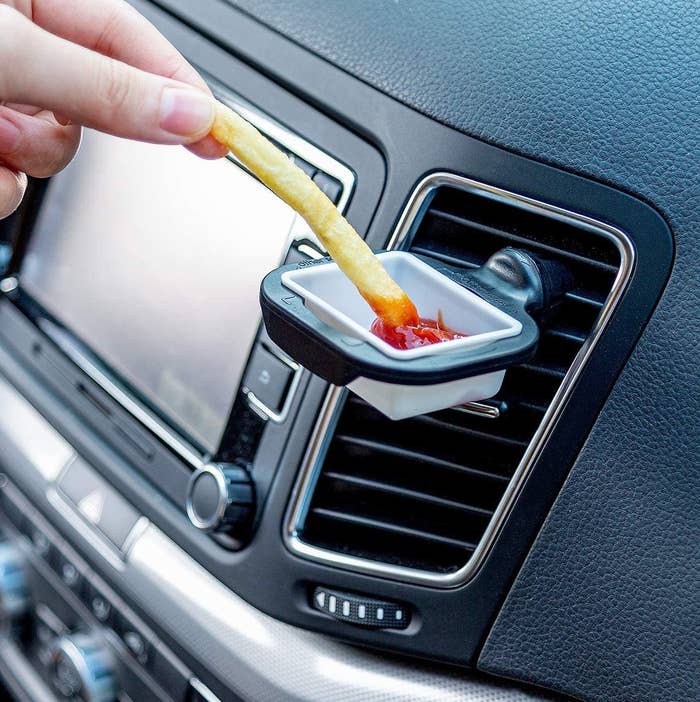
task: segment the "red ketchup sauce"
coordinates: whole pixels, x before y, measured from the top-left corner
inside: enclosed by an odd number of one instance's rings
[[[417,325],[395,326],[387,324],[380,318],[375,319],[370,328],[371,332],[395,348],[405,350],[442,342],[467,337],[467,334],[457,332],[445,326],[438,314],[438,320],[420,317]]]

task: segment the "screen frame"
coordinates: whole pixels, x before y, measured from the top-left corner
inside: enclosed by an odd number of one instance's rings
[[[300,378],[301,368],[296,367],[293,382],[282,412],[277,413],[267,410],[244,386],[245,368],[260,337],[262,328],[262,314],[259,315],[258,331],[251,340],[249,355],[241,374],[241,380],[232,398],[231,409],[225,421],[219,444],[214,451],[209,451],[180,424],[161,410],[125,378],[99,357],[87,343],[43,307],[21,284],[21,268],[40,210],[51,180],[42,181],[41,195],[33,203],[34,217],[19,231],[5,277],[0,281],[2,293],[8,294],[15,305],[64,355],[145,428],[192,468],[197,469],[205,463],[230,454],[230,447],[241,414],[253,414],[263,423],[284,421]],[[341,182],[341,192],[336,207],[342,212],[346,210],[355,187],[356,176],[350,168],[289,129],[202,71],[215,97],[239,113],[292,157],[300,159]],[[303,220],[297,214],[282,254],[282,264],[295,241],[311,242],[320,248],[320,244]],[[234,155],[226,157],[232,164],[260,182]]]

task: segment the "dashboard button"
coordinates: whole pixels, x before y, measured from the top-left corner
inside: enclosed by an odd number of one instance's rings
[[[143,665],[147,664],[149,657],[148,653],[149,651],[148,644],[142,635],[133,630],[126,630],[122,637],[125,644],[130,653]]]
[[[187,515],[194,526],[205,532],[214,531],[238,536],[248,530],[255,512],[255,492],[248,470],[243,465],[223,463],[205,464],[192,474],[187,488],[186,507]]]
[[[82,595],[84,581],[82,575],[76,566],[61,553],[56,550],[54,556],[54,568],[63,583],[78,595]]]
[[[327,174],[319,170],[313,177],[314,182],[334,204],[338,203],[342,191],[342,187],[341,183]]]
[[[398,603],[324,587],[318,586],[313,590],[311,603],[313,608],[331,616],[340,621],[369,628],[382,629],[405,629],[410,622],[410,611],[408,606]]]
[[[79,590],[81,577],[79,572],[73,564],[64,559],[61,563],[59,573],[61,578],[65,585],[74,590]]]
[[[92,586],[88,586],[86,599],[90,610],[97,620],[104,624],[108,623],[112,615],[112,606],[108,600],[98,591]]]
[[[52,545],[48,537],[38,528],[34,527],[31,532],[30,537],[36,553],[43,559],[49,561],[51,556]]]
[[[113,658],[109,651],[97,636],[89,633],[76,633],[58,638],[52,648],[51,678],[54,689],[66,700],[81,700],[85,702],[113,702],[117,697]]]
[[[86,520],[91,523],[118,548],[122,548],[138,519],[141,515],[135,510],[84,461],[78,456],[67,469],[59,481],[59,486],[64,495],[71,501]]]
[[[243,385],[261,402],[270,410],[278,413],[282,408],[294,372],[291,367],[272,354],[259,344],[254,351],[244,378]]]

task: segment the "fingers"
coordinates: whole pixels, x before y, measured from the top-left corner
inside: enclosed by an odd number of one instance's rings
[[[32,21],[53,34],[146,71],[184,82],[208,92],[208,87],[199,74],[155,27],[132,7],[121,0],[72,0],[69,5],[63,0],[34,0],[32,8]]]
[[[80,142],[80,126],[74,125],[65,127],[58,124],[51,113],[38,111],[34,117],[6,107],[0,107],[0,161],[3,165],[32,176],[43,178],[53,175],[63,169],[74,157]]]
[[[121,0],[73,0],[70,5],[70,12],[66,12],[66,0],[34,0],[32,18],[35,23],[52,33],[100,53],[146,71],[184,82],[211,94],[209,88],[199,74],[155,27],[132,7]],[[210,137],[205,137],[203,141],[191,144],[188,149],[203,158],[213,159],[225,156],[228,150]]]
[[[26,189],[27,180],[25,175],[4,167],[0,164],[0,220],[11,214],[19,205]]]
[[[0,72],[0,99],[37,105],[59,113],[74,122],[120,136],[159,143],[188,144],[199,141],[208,134],[214,119],[214,101],[206,94],[183,83],[142,71],[50,34],[7,6],[0,5],[0,65],[12,65],[13,70]]]
[[[209,160],[219,159],[228,153],[228,149],[219,142],[215,140],[212,136],[208,135],[205,138],[193,144],[186,146],[187,149],[201,158]]]

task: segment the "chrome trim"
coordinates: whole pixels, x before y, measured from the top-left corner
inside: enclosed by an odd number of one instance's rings
[[[104,372],[97,367],[77,346],[70,335],[57,325],[47,319],[39,319],[38,324],[40,329],[50,337],[68,357],[111,397],[183,459],[195,468],[201,467],[203,461],[201,456],[196,449],[174,432],[155,414],[129,395],[114,381]]]
[[[215,530],[223,518],[226,510],[228,499],[228,488],[225,475],[220,467],[215,464],[205,464],[195,471],[190,477],[186,491],[186,512],[190,521],[196,528],[207,532]],[[192,490],[199,477],[206,474],[211,475],[214,479],[217,485],[218,491],[218,501],[216,512],[207,520],[202,520],[197,514],[192,501]]]
[[[429,198],[439,186],[452,186],[560,220],[605,237],[614,243],[620,254],[620,266],[607,299],[590,333],[570,366],[511,479],[477,547],[467,562],[455,572],[447,574],[396,566],[343,554],[304,543],[299,536],[299,528],[303,524],[311,497],[337,417],[341,409],[345,391],[334,386],[329,389],[308,446],[292,495],[283,530],[284,542],[293,553],[315,561],[362,573],[428,586],[446,588],[462,585],[475,575],[493,546],[499,533],[572,391],[576,382],[620,300],[634,270],[636,255],[633,243],[623,231],[604,222],[455,174],[442,172],[429,175],[416,186],[398,222],[387,249],[407,248],[418,220],[429,204]]]
[[[189,681],[189,685],[201,698],[205,702],[221,702],[219,698],[203,683],[197,677],[191,677]]]
[[[289,367],[293,372],[293,376],[284,401],[282,409],[278,412],[276,412],[263,403],[247,386],[243,385],[242,390],[250,406],[261,415],[263,419],[269,419],[277,423],[283,423],[287,417],[295,394],[298,388],[301,379],[302,369],[299,365],[289,360],[274,352],[274,350],[266,346],[266,350],[279,360]]]
[[[469,402],[462,405],[459,405],[452,408],[456,411],[484,418],[497,419],[501,416],[501,411],[498,406],[492,405],[482,402]]]
[[[352,170],[326,152],[315,146],[287,128],[266,113],[255,107],[241,96],[235,93],[214,79],[206,76],[212,91],[219,100],[233,109],[251,123],[265,135],[284,146],[291,152],[318,169],[323,171],[340,182],[342,186],[342,192],[336,207],[343,213],[354,190],[355,176]],[[245,170],[249,171],[234,157],[234,161]]]
[[[50,424],[4,377],[0,375],[0,438],[9,442],[29,461],[37,472],[47,481],[55,480],[64,468],[74,460],[76,452]]]

